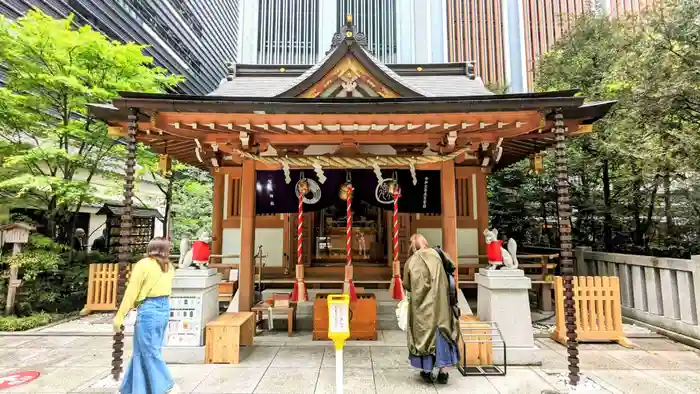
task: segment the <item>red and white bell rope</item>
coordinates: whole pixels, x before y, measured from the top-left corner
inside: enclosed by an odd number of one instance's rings
[[[303,193],[299,192],[298,205],[297,228],[297,253],[296,276],[296,281],[295,281],[291,298],[292,301],[308,301],[308,294],[304,280],[304,267],[302,261],[302,242],[303,206]]]
[[[399,249],[399,241],[398,237],[399,231],[398,206],[398,199],[401,197],[400,190],[397,186],[393,194],[394,207],[393,214],[393,262],[392,266],[393,276],[390,286],[390,293],[393,299],[397,300],[401,300],[404,298],[404,294],[402,282],[400,274]]]
[[[355,301],[357,298],[356,290],[353,281],[352,251],[352,207],[351,209],[352,202],[353,188],[351,184],[347,184],[347,207],[346,214],[347,218],[346,229],[346,249],[347,263],[345,273],[344,293],[349,295],[350,301]]]

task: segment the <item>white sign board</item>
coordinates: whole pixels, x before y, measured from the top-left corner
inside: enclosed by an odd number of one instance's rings
[[[336,332],[350,332],[349,323],[349,306],[345,304],[329,304],[329,332],[333,333]]]

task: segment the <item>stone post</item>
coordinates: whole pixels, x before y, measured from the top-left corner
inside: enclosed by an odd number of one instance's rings
[[[531,288],[531,279],[524,275],[524,271],[519,269],[513,270],[489,270],[482,268],[476,276],[476,280],[478,287],[478,315],[481,321],[491,321],[496,322],[500,330],[507,348],[506,356],[508,365],[538,365],[542,363],[538,358],[538,349],[534,343],[534,339],[528,293]],[[503,353],[502,348],[494,346],[493,354],[495,363],[503,363]]]
[[[593,274],[593,271],[589,267],[585,260],[585,252],[591,252],[593,248],[586,246],[582,247],[575,247],[575,258],[576,262],[575,269],[576,269],[575,274],[577,276],[588,276]]]
[[[694,268],[691,274],[693,283],[693,289],[695,297],[695,304],[696,312],[695,310],[696,321],[700,324],[700,255],[695,255],[690,257],[693,264]]]

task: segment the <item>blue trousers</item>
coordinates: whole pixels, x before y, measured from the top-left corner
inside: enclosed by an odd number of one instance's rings
[[[139,306],[135,325],[133,353],[120,388],[120,394],[164,394],[170,391],[174,385],[174,381],[170,372],[162,357],[162,349],[165,333],[170,316],[169,297],[155,297],[144,300]]]

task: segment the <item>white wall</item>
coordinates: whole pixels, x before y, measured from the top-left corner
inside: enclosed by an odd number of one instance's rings
[[[222,255],[235,254],[240,255],[241,247],[241,233],[240,228],[223,228],[222,243]],[[236,264],[240,263],[240,258],[225,258],[222,263],[229,264]]]
[[[442,246],[442,228],[419,228],[415,231],[419,234],[423,235],[426,239],[430,247],[434,247],[439,245]]]
[[[283,247],[284,243],[284,230],[281,228],[260,228],[255,230],[255,240],[256,254],[258,245],[262,245],[264,254],[267,254],[268,258],[263,261],[267,267],[282,267],[284,259],[283,253],[284,253]]]
[[[254,252],[257,253],[257,246],[263,245],[263,253],[267,254],[268,258],[263,260],[266,267],[283,267],[283,252],[284,232],[282,228],[257,228],[255,231],[255,248]],[[240,255],[241,249],[241,232],[239,228],[223,228],[222,247],[222,255],[233,254]],[[232,264],[236,264],[240,263],[240,258],[225,258],[223,263]]]
[[[463,256],[466,255],[479,255],[479,231],[475,228],[457,228],[457,246],[459,255]],[[473,264],[478,263],[478,259],[460,259],[460,263],[466,263]]]
[[[459,255],[478,255],[479,253],[478,245],[479,239],[479,233],[477,229],[473,228],[457,228],[457,250]],[[442,228],[418,228],[417,233],[422,234],[426,239],[431,247],[439,245],[442,246]],[[470,259],[468,260],[460,260],[460,263],[475,263],[476,259]],[[450,256],[456,258],[459,256]]]

